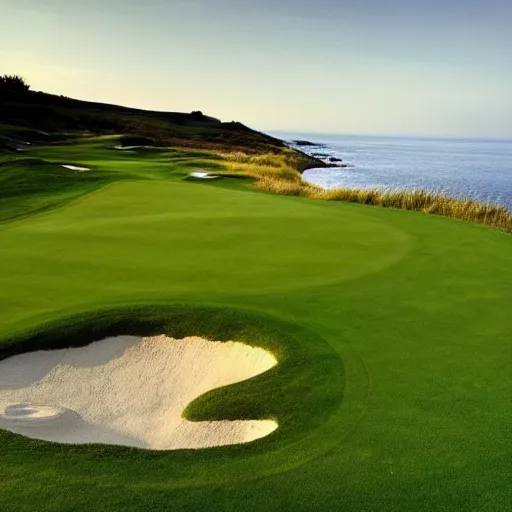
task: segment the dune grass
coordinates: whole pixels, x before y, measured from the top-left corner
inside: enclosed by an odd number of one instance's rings
[[[487,204],[471,199],[456,198],[445,195],[424,190],[382,190],[367,188],[339,188],[327,190],[297,179],[288,180],[283,176],[263,176],[255,182],[255,186],[263,190],[280,194],[297,196],[323,200],[349,202],[384,207],[417,211],[427,214],[440,215],[484,225],[507,232],[512,232],[512,213],[502,206],[489,203]]]

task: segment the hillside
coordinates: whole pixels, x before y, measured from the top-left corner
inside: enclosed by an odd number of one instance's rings
[[[55,143],[82,136],[122,134],[148,138],[156,146],[228,151],[240,151],[254,153],[279,153],[286,147],[283,141],[249,128],[240,122],[223,122],[198,111],[190,113],[148,111],[114,105],[83,101],[41,92],[27,91],[0,91],[0,151],[15,151],[23,142],[38,143]],[[299,171],[311,167],[326,167],[324,162],[297,151]]]

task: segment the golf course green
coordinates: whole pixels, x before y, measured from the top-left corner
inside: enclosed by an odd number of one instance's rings
[[[72,144],[35,147],[19,154],[0,157],[0,322],[0,359],[24,351],[84,344],[115,334],[202,336],[218,340],[235,339],[271,350],[279,360],[277,367],[249,381],[212,391],[192,403],[185,413],[191,420],[275,419],[280,427],[267,437],[242,445],[200,450],[150,451],[115,446],[51,444],[0,431],[0,511],[319,511],[505,511],[512,502],[512,449],[511,445],[512,237],[500,231],[453,219],[407,211],[270,194],[254,188],[250,180],[229,176],[216,180],[192,180],[187,177],[193,169],[222,169],[222,161],[193,150],[113,150],[117,137],[96,137]],[[67,164],[91,169],[77,173],[60,167]]]

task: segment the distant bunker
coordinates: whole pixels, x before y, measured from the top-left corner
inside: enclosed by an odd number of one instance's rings
[[[65,169],[77,172],[85,172],[90,171],[90,169],[86,167],[77,166],[75,165],[65,164],[60,166]]]
[[[196,170],[198,171],[194,171],[189,174],[189,177],[196,179],[216,179],[221,178],[221,176],[214,174],[201,170]]]

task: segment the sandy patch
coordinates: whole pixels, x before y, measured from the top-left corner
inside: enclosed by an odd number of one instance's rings
[[[16,404],[14,405],[6,406],[1,411],[2,419],[11,423],[21,425],[26,427],[32,425],[38,425],[45,422],[52,422],[61,417],[67,412],[66,409],[55,407],[43,406],[32,404]]]
[[[30,437],[54,442],[83,444],[94,443],[125,445],[149,449],[167,450],[189,448],[193,449],[244,443],[269,435],[279,426],[272,420],[189,422],[182,417],[183,411],[191,401],[211,390],[248,379],[265,372],[278,363],[269,351],[237,342],[214,342],[195,337],[177,340],[163,336],[142,338],[129,336],[119,336],[90,344],[86,347],[28,353],[0,361],[0,428]]]
[[[113,147],[116,150],[128,150],[147,149],[160,149],[153,146],[144,145],[128,146],[117,145]]]
[[[90,169],[85,167],[81,167],[72,165],[67,165],[67,164],[65,165],[61,165],[61,167],[62,167],[69,170],[79,172],[83,172],[90,171]]]
[[[189,176],[194,178],[201,179],[216,179],[220,178],[220,176],[211,174],[207,172],[198,171],[194,171],[189,174]]]

